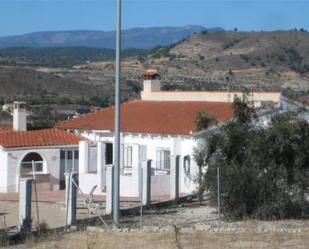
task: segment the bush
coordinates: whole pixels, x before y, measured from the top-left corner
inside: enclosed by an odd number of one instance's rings
[[[305,195],[309,190],[309,123],[299,119],[295,113],[287,113],[274,116],[269,127],[261,127],[253,110],[237,99],[234,103],[235,115],[234,120],[222,126],[219,133],[209,132],[205,137],[205,148],[197,149],[196,158],[204,158],[198,164],[208,168],[206,173],[202,173],[200,187],[208,190],[211,203],[217,204],[217,168],[220,167],[220,193],[222,212],[225,216],[235,219],[249,217],[263,219],[272,219],[298,217],[304,214],[306,204]],[[199,157],[200,153],[204,157]]]

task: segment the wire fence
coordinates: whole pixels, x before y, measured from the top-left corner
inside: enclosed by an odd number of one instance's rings
[[[32,174],[33,182],[31,217],[33,229],[37,230],[41,227],[46,227],[51,228],[62,227],[66,224],[68,203],[64,191],[41,191],[37,188],[38,181],[38,177],[33,169],[34,174]],[[99,219],[104,227],[111,226],[105,222],[104,218],[106,206],[106,195],[96,196],[93,191],[86,191],[79,185],[78,181],[74,181],[73,184],[78,189],[77,198],[77,220],[81,220],[96,217]],[[18,226],[19,220],[19,192],[0,195],[0,228],[5,229],[9,227]],[[175,162],[175,157],[170,157],[168,164],[166,160],[156,161],[151,161],[151,176],[164,177],[168,178],[170,175],[170,168]],[[141,228],[144,220],[142,214],[145,213],[144,205],[142,197],[143,195],[143,182],[141,181],[139,196],[135,198],[125,198],[122,202],[121,208],[125,209],[140,206],[140,221],[138,225]],[[171,189],[167,189],[169,194],[157,197],[151,195],[150,201],[165,201],[171,199],[170,194]],[[132,168],[137,167],[140,169],[138,173],[141,180],[143,179],[143,165],[146,165],[146,162],[132,166]],[[19,186],[14,186],[18,189],[19,189]],[[69,188],[70,184],[66,187]]]
[[[204,173],[208,173],[206,179],[208,183],[206,190],[206,204],[212,204],[215,208],[215,212],[206,213],[198,219],[180,221],[185,225],[191,225],[196,223],[209,222],[215,222],[219,230],[222,225],[222,220],[226,210],[227,202],[236,204],[248,208],[259,203],[266,207],[278,200],[284,200],[284,192],[281,196],[274,192],[268,191],[257,196],[250,187],[246,188],[240,189],[244,181],[248,181],[249,185],[254,185],[254,178],[248,180],[239,172],[236,178],[234,173],[217,168]],[[61,227],[66,224],[65,220],[67,215],[66,211],[67,205],[64,193],[57,196],[58,192],[50,192],[48,193],[36,191],[36,175],[33,175],[34,183],[32,197],[32,224],[34,229],[39,229],[45,226],[49,228]],[[96,199],[93,191],[87,192],[80,187],[77,181],[72,181],[78,191],[77,200],[77,220],[81,220],[96,217],[100,223],[97,223],[108,230],[111,226],[111,220],[106,218],[105,213],[106,203],[104,198]],[[0,194],[0,231],[13,227],[18,225],[19,203],[18,204],[19,193],[13,193],[6,196]],[[134,211],[137,218],[131,223],[125,222],[133,226],[142,228],[144,224],[149,224],[150,220],[154,220],[155,214],[159,214],[166,211],[165,216],[171,211],[170,220],[165,223],[170,224],[174,210],[168,208],[163,211],[151,209],[146,210],[143,201],[143,181],[140,181],[139,196],[133,201],[127,200],[127,204],[121,207],[126,208],[131,207],[138,208],[139,212]],[[161,175],[153,172],[160,172],[161,168],[156,167],[159,163],[152,160],[152,175]],[[232,189],[227,189],[232,186],[243,194],[238,197],[232,195],[228,196],[227,193],[231,193]],[[143,164],[138,164],[131,167],[137,166],[141,168],[138,172],[140,179],[143,179]],[[198,179],[198,175],[193,173],[186,169],[190,174],[193,180],[197,183]],[[260,185],[261,188],[266,189],[270,184],[265,181],[264,186]],[[289,195],[293,194],[293,189],[287,189]],[[170,158],[172,165],[175,158]],[[305,212],[303,217],[309,217]],[[237,177],[238,181],[232,183]],[[166,172],[167,177],[171,173]],[[160,223],[166,222],[161,219]],[[212,190],[212,195],[208,194]],[[181,165],[185,169],[185,165]],[[11,199],[7,196],[11,195]],[[262,176],[255,176],[261,178]],[[309,199],[307,198],[307,205]]]

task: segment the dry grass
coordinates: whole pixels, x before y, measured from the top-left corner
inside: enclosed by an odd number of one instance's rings
[[[225,248],[260,249],[291,248],[296,249],[300,248],[304,249],[309,248],[309,233],[292,234],[276,233],[209,233],[205,232],[185,233],[180,233],[176,236],[174,232],[164,233],[147,233],[143,232],[127,233],[107,232],[103,233],[93,232],[95,233],[83,232],[65,235],[61,240],[55,239],[49,242],[31,243],[13,248],[36,248],[49,249],[54,248],[65,249],[69,248],[80,249],[107,249],[111,248],[116,249],[139,249],[137,248],[146,249],[181,249],[179,248],[187,249],[212,248],[221,249]]]

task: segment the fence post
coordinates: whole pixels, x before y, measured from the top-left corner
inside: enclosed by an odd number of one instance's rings
[[[143,201],[143,205],[146,206],[150,205],[151,201],[151,168],[152,160],[148,160],[147,162],[148,163],[144,165],[143,172],[143,197],[142,195]]]
[[[111,214],[112,212],[113,194],[112,196],[113,190],[113,183],[112,185],[113,180],[114,168],[113,166],[107,166],[106,169],[106,214]]]
[[[98,142],[97,145],[97,169],[98,183],[99,191],[101,192],[105,189],[106,183],[106,172],[105,157],[106,145],[102,142]]]
[[[175,158],[175,161],[174,161],[170,170],[170,177],[171,191],[170,198],[175,200],[176,204],[178,202],[179,196],[179,171],[180,157],[178,154]]]
[[[73,182],[77,183],[77,174],[75,173],[71,173],[71,172],[65,174],[66,184],[66,204],[67,202],[66,211],[66,227],[69,226],[74,225],[76,222],[76,214],[77,194],[77,187]]]
[[[217,210],[218,212],[218,231],[220,228],[220,170],[218,166],[217,169],[217,202],[218,208],[217,206],[218,210]]]
[[[142,230],[143,226],[143,163],[140,168],[139,166],[139,189],[140,205],[140,227]]]
[[[89,161],[89,143],[86,141],[80,141],[79,144],[79,175],[84,174],[88,171]]]
[[[21,179],[20,181],[19,202],[19,231],[24,232],[31,232],[31,210],[32,190],[32,179]]]

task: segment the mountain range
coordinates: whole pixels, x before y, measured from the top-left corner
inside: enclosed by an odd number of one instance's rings
[[[104,48],[113,49],[115,46],[115,31],[99,31],[77,30],[75,31],[45,31],[13,36],[0,37],[0,48],[17,47],[30,47],[34,48],[39,47],[69,47],[76,46],[81,47]],[[194,33],[205,31],[209,32],[224,31],[222,28],[212,28],[208,29],[202,26],[192,25],[177,27],[161,27],[139,28],[135,28],[127,29],[122,31],[122,49],[130,48],[147,49],[157,46],[163,46],[176,43],[190,36]]]

